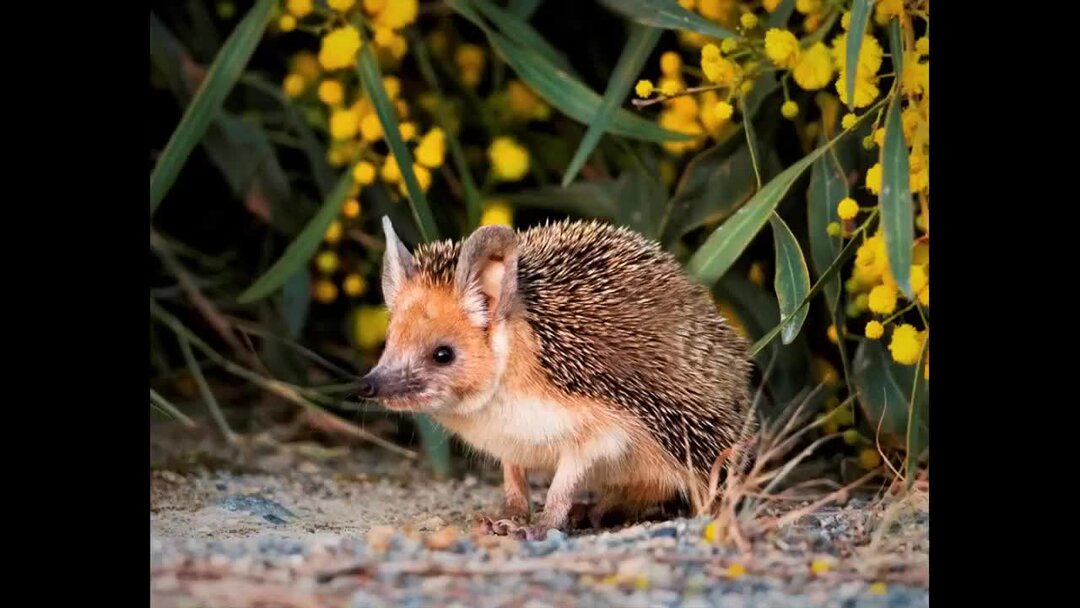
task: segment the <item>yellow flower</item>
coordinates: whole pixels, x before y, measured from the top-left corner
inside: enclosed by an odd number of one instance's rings
[[[416,135],[416,125],[410,122],[399,123],[399,134],[404,141],[411,141]]]
[[[795,10],[802,14],[807,15],[821,11],[823,7],[823,0],[795,0]]]
[[[833,66],[831,56],[828,48],[823,42],[817,42],[802,54],[795,66],[792,74],[797,84],[805,90],[811,91],[823,88],[829,83],[833,75]]]
[[[392,40],[390,47],[390,51],[393,58],[399,60],[404,56],[407,51],[407,41],[402,35],[395,35]]]
[[[915,47],[917,52],[920,56],[924,56],[929,55],[930,51],[929,42],[928,36],[924,36],[917,39]]]
[[[879,321],[873,320],[867,323],[865,327],[865,335],[868,339],[875,340],[879,339],[884,334],[884,327]]]
[[[661,81],[659,89],[661,93],[666,96],[673,96],[677,94],[682,90],[682,86],[678,80],[669,78]]]
[[[682,96],[671,99],[671,107],[672,111],[682,118],[688,121],[694,120],[698,113],[698,104],[694,97],[690,96]]]
[[[480,223],[485,226],[490,225],[503,225],[513,227],[512,218],[512,210],[506,202],[501,200],[489,201],[483,212]]]
[[[281,15],[279,19],[278,24],[279,29],[283,32],[289,32],[294,30],[297,25],[297,19],[291,14]]]
[[[381,123],[377,115],[372,113],[363,117],[359,124],[359,128],[361,136],[364,141],[371,142],[377,141],[383,137],[383,131]]]
[[[821,575],[827,573],[830,569],[830,563],[822,559],[816,559],[812,561],[810,568],[811,572],[816,575]]]
[[[361,306],[356,309],[354,316],[354,338],[359,350],[370,350],[378,346],[385,337],[389,320],[389,312],[383,307]]]
[[[318,58],[319,63],[324,69],[333,70],[355,66],[357,54],[361,47],[361,40],[358,30],[350,24],[330,32],[322,40]]]
[[[445,155],[445,135],[441,128],[436,127],[430,130],[420,141],[415,150],[417,162],[425,166],[433,169],[441,166],[444,161]]]
[[[339,242],[343,234],[343,226],[339,221],[333,220],[329,225],[324,235],[324,239],[327,243],[332,244]]]
[[[333,80],[326,80],[319,85],[318,94],[319,100],[328,105],[337,105],[343,102],[344,94],[344,90],[340,82]]]
[[[385,76],[382,80],[384,90],[385,90],[389,99],[393,100],[397,98],[400,93],[401,85],[399,80],[393,76]]]
[[[878,194],[881,192],[882,182],[882,167],[880,161],[868,169],[865,178],[865,183],[867,190],[874,194]]]
[[[780,4],[782,0],[763,0],[762,4],[764,9],[770,13],[776,12],[775,11]]]
[[[902,74],[901,75],[901,91],[906,95],[920,95],[925,93],[924,87],[924,83],[928,83],[929,63],[919,63],[916,53],[904,53]]]
[[[401,173],[395,158],[391,155],[387,155],[380,173],[383,180],[389,183],[399,183],[402,179]]]
[[[488,154],[495,176],[502,181],[518,181],[525,176],[529,168],[529,152],[510,137],[498,137],[493,141],[488,150]]]
[[[856,309],[860,312],[865,311],[869,309],[869,295],[866,293],[860,293],[854,300],[854,304]]]
[[[311,13],[313,9],[313,0],[286,0],[286,10],[291,14],[298,18],[304,17]]]
[[[926,362],[924,368],[924,379],[928,381],[929,379],[929,351],[926,356]]]
[[[708,43],[701,48],[701,62],[703,63],[716,61],[721,58],[721,51],[714,43]]]
[[[318,60],[314,54],[306,51],[302,51],[293,56],[290,62],[292,71],[303,76],[306,81],[313,81],[318,75],[320,69]]]
[[[716,542],[718,535],[718,523],[714,520],[711,521],[705,526],[703,534],[705,541],[711,544]]]
[[[726,574],[728,578],[735,579],[742,577],[746,574],[746,569],[744,565],[736,562],[729,565],[726,570]]]
[[[395,38],[395,34],[393,30],[385,27],[376,27],[373,39],[376,45],[380,47],[389,49],[393,46]]]
[[[363,0],[363,7],[366,12],[371,15],[374,15],[384,10],[389,0]]]
[[[876,83],[876,77],[873,76],[866,78],[857,77],[854,104],[854,108],[861,108],[870,105],[878,96],[880,92]],[[836,90],[842,102],[848,104],[848,97],[846,87],[846,70],[840,69],[835,85]]]
[[[851,129],[855,124],[858,118],[855,114],[851,113],[846,113],[841,120],[841,127],[846,130]]]
[[[691,10],[694,8],[696,0],[678,0],[678,4],[683,8],[687,10]]]
[[[416,20],[418,13],[418,0],[388,0],[384,5],[381,11],[379,11],[374,20],[377,25],[390,28],[394,30],[398,30],[412,23]]]
[[[889,18],[902,15],[904,11],[903,0],[878,0],[875,5],[875,20],[878,24],[883,25],[888,22]]]
[[[879,454],[876,449],[870,448],[865,448],[859,452],[859,460],[860,464],[863,468],[868,470],[877,467],[881,462]]]
[[[828,328],[827,332],[827,336],[830,342],[837,345],[839,341],[837,328],[835,324],[831,324]]]
[[[475,87],[479,82],[482,76],[485,63],[485,56],[482,48],[476,45],[470,44],[463,44],[457,48],[455,55],[455,63],[461,73],[462,80],[466,86]]]
[[[853,219],[857,216],[859,209],[857,202],[850,197],[846,197],[839,202],[837,209],[838,216],[843,220],[849,220]]]
[[[858,431],[855,429],[847,429],[843,434],[843,439],[846,444],[854,446],[859,443],[861,438]]]
[[[352,273],[345,277],[342,284],[343,291],[350,297],[358,297],[366,293],[367,285],[365,280],[360,274]]]
[[[321,279],[314,284],[314,298],[319,302],[323,304],[328,304],[332,303],[337,299],[338,293],[336,285],[332,282],[326,279]]]
[[[883,146],[884,141],[885,129],[883,128],[879,128],[875,130],[872,136],[873,138],[873,142],[879,147]]]
[[[903,365],[914,365],[918,360],[922,346],[922,336],[911,324],[902,324],[894,329],[890,343],[888,347],[894,361]]]
[[[799,110],[798,106],[795,101],[788,100],[783,103],[781,107],[781,112],[782,116],[790,120],[795,118],[798,114]]]
[[[343,206],[342,211],[343,216],[350,219],[354,219],[360,216],[361,210],[361,206],[358,200],[354,198],[347,200]],[[369,163],[368,167],[372,167]],[[355,175],[355,168],[354,173]]]
[[[338,109],[333,111],[331,115],[329,125],[331,136],[337,140],[345,140],[355,137],[358,129],[358,117],[356,113],[351,110]]]
[[[873,595],[885,595],[887,590],[885,583],[881,582],[875,582],[869,586],[869,592]]]
[[[842,233],[842,229],[839,223],[835,222],[831,222],[827,224],[826,229],[827,234],[832,237],[839,237]]]
[[[850,27],[851,14],[850,11],[845,11],[841,18],[841,25],[843,30],[847,31]]]
[[[883,284],[874,287],[870,292],[868,302],[870,310],[875,313],[882,314],[890,314],[895,310],[897,303],[897,290],[893,285]]]
[[[327,250],[320,253],[316,258],[316,266],[321,273],[328,275],[333,274],[339,266],[339,260],[337,255],[335,252]]]
[[[815,381],[824,383],[827,386],[836,386],[839,382],[839,375],[837,371],[827,360],[820,358],[814,358],[812,362]]]
[[[721,43],[720,50],[724,53],[729,54],[733,52],[738,48],[739,44],[738,39],[734,38],[725,38]]]
[[[512,114],[519,118],[527,120],[531,119],[546,120],[550,115],[550,107],[533,92],[533,90],[519,80],[511,80],[507,86],[507,96],[508,104]]]
[[[682,60],[678,53],[671,51],[663,53],[660,59],[660,67],[662,74],[673,78],[677,77],[682,66]]]
[[[734,110],[733,106],[728,101],[721,101],[716,104],[713,109],[714,116],[722,121],[730,119],[733,114]]]
[[[911,288],[916,293],[920,292],[925,287],[928,285],[928,277],[924,267],[920,265],[912,265],[910,275]]]
[[[857,78],[868,78],[876,74],[880,68],[882,63],[884,52],[876,38],[871,35],[865,35],[862,42],[858,62]],[[831,52],[834,63],[839,70],[846,70],[847,33],[838,35],[833,41]]]
[[[282,88],[286,95],[293,98],[299,97],[304,91],[306,87],[306,81],[300,74],[292,73],[287,75],[283,82]]]
[[[767,56],[776,66],[789,69],[794,67],[800,58],[800,52],[798,40],[791,31],[773,28],[766,32],[765,41],[765,51]]]
[[[332,9],[336,10],[340,12],[345,12],[352,8],[355,4],[357,0],[327,0],[327,5]]]
[[[421,191],[426,192],[430,187],[432,180],[432,176],[430,170],[423,166],[418,164],[413,164],[413,171]],[[403,193],[408,192],[404,184],[401,184]]]
[[[758,24],[758,20],[757,16],[752,13],[748,12],[741,15],[740,19],[740,23],[744,29],[751,29],[755,28]]]
[[[635,92],[638,97],[643,98],[647,98],[651,96],[654,90],[652,82],[648,80],[643,79],[638,81],[635,87]]]
[[[364,186],[369,185],[374,182],[375,174],[376,172],[373,164],[367,161],[359,161],[353,169],[353,177],[357,184]]]
[[[736,62],[723,58],[719,58],[715,60],[702,61],[702,70],[708,80],[713,83],[723,85],[728,85],[733,83],[738,77],[741,70]]]
[[[926,307],[929,307],[929,284],[927,284],[922,290],[918,292],[917,297],[919,303]]]

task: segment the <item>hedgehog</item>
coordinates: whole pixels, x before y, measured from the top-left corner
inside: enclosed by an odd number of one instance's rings
[[[629,229],[598,221],[563,220],[516,231],[506,226],[482,226],[462,242],[442,241],[419,245],[412,254],[383,217],[386,246],[382,270],[382,292],[390,316],[384,349],[376,365],[359,382],[358,396],[377,401],[389,410],[427,413],[474,450],[500,461],[503,475],[503,505],[494,515],[480,514],[490,530],[541,539],[549,529],[567,529],[576,493],[584,489],[599,496],[587,515],[594,527],[610,512],[632,515],[704,489],[715,461],[758,428],[749,400],[750,365],[747,342],[718,311],[707,289],[687,276],[678,261],[654,242]],[[541,513],[533,514],[526,476],[532,471],[552,476]]]

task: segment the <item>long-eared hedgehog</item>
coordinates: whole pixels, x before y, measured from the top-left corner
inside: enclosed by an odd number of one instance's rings
[[[377,366],[361,381],[360,396],[377,399],[390,409],[428,412],[477,451],[496,457],[503,466],[505,497],[503,516],[519,521],[532,513],[524,475],[532,469],[554,473],[542,514],[526,529],[530,536],[548,528],[565,528],[575,492],[586,487],[601,493],[590,515],[594,525],[605,512],[617,509],[630,513],[687,493],[691,482],[703,486],[718,455],[757,427],[749,412],[750,365],[746,342],[718,312],[707,290],[687,276],[674,257],[636,232],[597,221],[557,221],[518,232],[502,226],[481,227],[462,243],[446,241],[424,244],[410,254],[384,217],[387,246],[383,267],[383,294],[391,315],[385,349]]]

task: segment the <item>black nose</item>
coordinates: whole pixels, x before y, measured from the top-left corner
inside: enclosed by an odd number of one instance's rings
[[[370,378],[365,377],[360,380],[358,387],[358,395],[364,398],[374,398],[377,394],[377,386]]]

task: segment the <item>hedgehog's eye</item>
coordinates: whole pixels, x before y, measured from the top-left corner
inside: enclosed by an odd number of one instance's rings
[[[432,358],[437,364],[444,365],[448,364],[453,361],[455,355],[453,349],[447,346],[437,346],[432,353]]]

